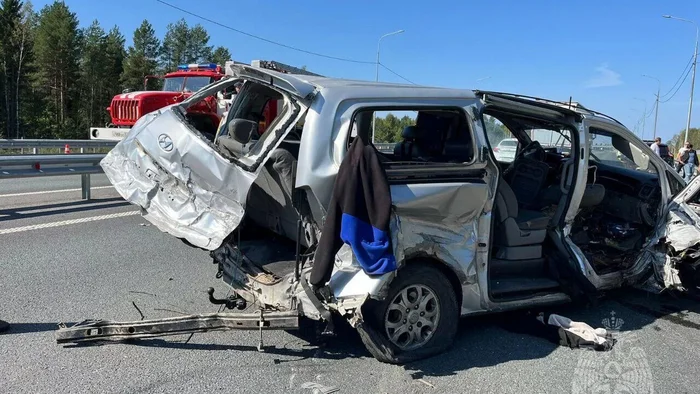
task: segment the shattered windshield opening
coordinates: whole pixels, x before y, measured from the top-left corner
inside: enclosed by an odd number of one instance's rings
[[[643,171],[651,173],[656,173],[655,168],[650,165],[648,156],[629,141],[618,135],[599,129],[592,128],[590,131],[591,138],[590,155],[594,160],[600,163],[632,170]]]
[[[265,154],[270,146],[276,142],[280,134],[286,130],[283,126],[280,130],[280,123],[290,112],[290,102],[280,93],[269,87],[254,82],[246,82],[235,98],[225,120],[220,127],[216,141],[221,153],[225,156],[237,159],[249,165],[255,162]],[[253,128],[249,141],[242,141],[231,131],[243,123],[247,124]]]

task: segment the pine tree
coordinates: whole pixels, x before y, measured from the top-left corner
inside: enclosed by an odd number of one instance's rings
[[[81,102],[80,109],[80,129],[85,130],[94,126],[105,126],[110,120],[105,108],[111,101],[114,95],[120,91],[119,77],[121,73],[124,56],[124,39],[116,26],[107,35],[100,26],[97,20],[83,32],[84,38],[81,52],[80,73]]]
[[[120,78],[123,71],[126,54],[125,45],[125,39],[116,25],[107,33],[104,41],[105,67],[103,75],[105,79],[104,83],[105,89],[105,95],[101,101],[102,109],[102,115],[101,120],[107,123],[110,119],[109,115],[104,109],[114,96],[122,91]]]
[[[105,46],[105,31],[100,27],[99,23],[96,19],[90,26],[83,31],[83,44],[81,49],[80,70],[80,128],[87,128],[94,124],[95,118],[99,116],[100,109],[98,103],[99,99],[102,98],[104,90],[104,70],[106,66],[106,58],[103,51]]]
[[[21,65],[19,50],[21,45],[19,41],[21,34],[18,34],[22,24],[22,14],[21,16],[22,3],[18,0],[3,0],[0,6],[0,39],[0,73],[2,77],[2,110],[0,118],[0,122],[7,137],[12,138],[16,137],[19,126],[18,117],[18,103],[15,97],[19,89],[18,82],[21,77],[20,71]]]
[[[50,5],[44,6],[39,15],[35,41],[35,54],[37,63],[42,66],[38,69],[37,90],[41,91],[46,99],[45,106],[44,123],[54,137],[72,137],[76,138],[85,137],[87,131],[82,131],[77,128],[78,80],[79,76],[78,67],[81,42],[81,35],[78,29],[78,21],[75,14],[71,12],[63,2],[56,1]]]
[[[231,55],[228,49],[220,46],[215,49],[213,53],[210,61],[219,65],[224,66],[226,62],[232,60]]]
[[[176,22],[168,24],[166,33],[163,40],[161,62],[163,68],[166,72],[174,70],[179,64],[188,63],[187,59],[188,49],[188,44],[189,28],[185,20],[182,19]]]
[[[133,45],[128,49],[126,59],[125,57],[121,79],[123,88],[133,90],[139,90],[143,89],[144,76],[157,74],[158,64],[158,58],[161,53],[160,43],[151,24],[145,19],[140,26],[134,31],[133,40]],[[156,80],[150,79],[148,89],[150,90],[159,88]]]
[[[198,24],[188,31],[187,42],[187,51],[185,61],[185,63],[192,63],[211,62],[213,47],[208,45],[209,40],[210,38],[207,32],[201,25]]]
[[[207,32],[199,23],[190,29],[185,20],[182,19],[167,26],[167,31],[163,41],[161,56],[161,64],[166,72],[174,70],[178,65],[183,64],[206,62],[210,62],[213,56],[213,47],[208,45],[209,40],[209,36]]]

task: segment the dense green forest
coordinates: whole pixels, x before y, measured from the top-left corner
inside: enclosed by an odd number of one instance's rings
[[[124,35],[117,26],[104,27],[94,20],[88,27],[80,28],[78,18],[63,1],[57,1],[38,10],[34,9],[30,1],[0,0],[0,138],[70,138],[87,139],[89,126],[104,126],[110,121],[106,109],[112,97],[125,89],[142,90],[144,76],[172,71],[178,64],[200,62],[215,62],[221,65],[231,57],[228,48],[209,46],[209,34],[201,25],[189,26],[184,19],[169,24],[162,40],[147,19],[133,32],[133,44],[126,48]]]

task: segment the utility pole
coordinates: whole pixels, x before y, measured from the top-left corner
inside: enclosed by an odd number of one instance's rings
[[[691,81],[691,85],[689,105],[688,113],[685,136],[685,141],[688,141],[689,137],[689,133],[691,120],[693,101],[695,80],[697,66],[698,48],[698,40],[700,36],[700,28],[694,21],[690,20],[669,15],[663,15],[663,17],[669,19],[673,19],[693,24],[696,28],[696,37],[694,49],[693,60],[693,71]]]
[[[644,102],[644,109],[642,115],[642,120],[641,118],[642,124],[642,130],[641,139],[643,139],[645,131],[645,120],[647,116],[646,112],[647,108],[647,104],[646,100],[639,98],[635,98],[633,99],[638,100]]]
[[[380,52],[380,45],[382,39],[389,36],[403,33],[405,31],[402,29],[400,30],[385,34],[379,38],[377,47],[376,66],[376,70],[375,81],[378,82],[379,80]],[[376,111],[373,112],[372,133],[372,142],[374,143],[375,128],[376,120]]]
[[[659,103],[660,97],[660,81],[658,78],[645,74],[641,76],[653,79],[657,81],[657,90],[655,104],[655,109],[654,130],[654,139],[656,138],[657,134],[657,128],[658,116],[660,101]]]

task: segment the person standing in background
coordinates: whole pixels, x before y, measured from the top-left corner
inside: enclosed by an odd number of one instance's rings
[[[685,141],[684,146],[679,149],[676,159],[676,171],[679,172],[683,177],[683,173],[681,172],[683,168],[683,164],[681,160],[681,157],[682,159],[684,153],[689,149],[690,143],[687,141]]]
[[[687,184],[694,176],[699,162],[698,158],[697,153],[693,148],[693,144],[688,144],[688,149],[685,150],[681,158],[681,162],[683,163],[684,177]]]
[[[656,137],[654,141],[650,146],[650,147],[655,154],[660,157],[661,156],[660,149],[661,139],[660,137]]]

